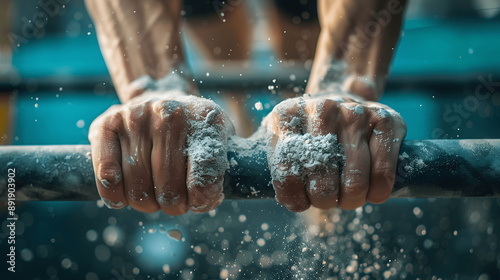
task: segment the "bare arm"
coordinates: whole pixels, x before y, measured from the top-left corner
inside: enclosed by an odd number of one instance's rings
[[[306,92],[311,94],[315,94],[330,91],[340,84],[345,92],[350,92],[367,100],[376,101],[381,97],[395,48],[399,37],[404,7],[406,0],[381,0],[377,1],[351,0],[339,0],[335,1],[319,0],[318,6],[321,29],[312,71]]]
[[[86,0],[87,7],[94,20],[101,50],[121,101],[125,102],[142,93],[142,90],[129,86],[132,82],[147,74],[154,79],[159,79],[163,77],[170,71],[176,71],[184,61],[184,56],[179,33],[181,4],[179,0],[150,0],[146,1],[126,0]]]
[[[290,210],[300,212],[312,206],[323,210],[338,206],[344,209],[355,209],[366,202],[381,203],[389,198],[394,182],[399,148],[406,134],[406,124],[399,114],[387,106],[376,102],[382,93],[396,43],[399,37],[404,0],[319,0],[319,11],[321,30],[313,66],[305,96],[284,101],[276,106],[263,123],[270,133],[271,156],[269,162],[278,201]],[[300,154],[299,150],[310,151]]]
[[[227,137],[232,134],[232,125],[220,107],[209,100],[189,95],[197,92],[181,67],[184,60],[179,32],[180,0],[87,0],[86,3],[96,25],[100,46],[122,104],[113,106],[93,121],[89,131],[97,188],[103,201],[108,207],[118,209],[128,205],[141,212],[154,212],[160,209],[170,215],[180,215],[190,210],[194,212],[205,212],[215,208],[223,199],[222,186],[224,173],[227,168]]]

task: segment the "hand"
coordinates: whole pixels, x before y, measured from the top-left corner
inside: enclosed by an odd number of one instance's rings
[[[303,211],[312,206],[322,209],[327,209],[338,206],[344,209],[355,209],[368,201],[372,203],[383,203],[389,198],[394,182],[399,149],[402,141],[406,135],[406,124],[399,114],[387,106],[374,102],[362,101],[334,94],[317,98],[309,97],[288,99],[277,105],[269,115],[264,119],[263,123],[270,135],[269,140],[270,148],[269,163],[277,200],[288,209],[295,212]]]
[[[232,125],[220,107],[210,100],[187,95],[179,91],[170,91],[162,94],[143,94],[122,105],[113,106],[95,120],[90,127],[89,135],[92,151],[92,156],[98,190],[103,201],[108,207],[118,209],[130,205],[135,209],[142,212],[154,212],[161,208],[168,215],[180,215],[190,210],[194,212],[205,212],[213,209],[223,201],[222,187],[224,173],[228,167],[227,156],[227,137],[232,134]]]

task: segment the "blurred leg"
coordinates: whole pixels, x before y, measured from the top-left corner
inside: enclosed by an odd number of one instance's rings
[[[310,66],[315,54],[316,45],[320,30],[317,14],[317,9],[316,0],[275,0],[273,5],[269,8],[269,17],[270,29],[272,36],[271,42],[273,42],[277,55],[283,60],[297,60],[304,62],[310,60],[306,66]]]
[[[8,35],[10,31],[11,0],[2,0],[0,3],[0,74],[4,71],[10,69],[11,55],[11,43],[9,42]],[[14,121],[10,118],[15,114],[12,114],[13,107],[12,104],[11,94],[4,92],[0,92],[0,145],[5,144],[10,144],[12,139],[11,130],[11,124]]]
[[[200,50],[211,64],[218,67],[227,62],[243,62],[249,58],[253,34],[248,15],[246,14],[244,1],[229,1],[224,5],[217,5],[218,1],[208,1],[205,7],[206,12],[203,14],[189,15],[190,11],[189,1],[185,1],[185,9],[188,14],[186,25],[189,34],[192,39]],[[246,92],[237,92],[223,91],[227,105],[226,111],[234,123],[237,134],[245,137],[250,135],[255,129],[246,111],[245,105],[246,99]]]
[[[10,31],[10,24],[11,4],[11,0],[2,0],[0,3],[0,57],[10,56],[11,50],[11,44],[9,41],[8,35]],[[0,58],[0,64],[2,63],[2,59]]]

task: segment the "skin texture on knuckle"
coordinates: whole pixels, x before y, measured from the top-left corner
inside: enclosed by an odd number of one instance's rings
[[[340,107],[341,122],[344,127],[354,126],[359,127],[366,129],[366,125],[365,124],[367,116],[364,113],[364,107],[361,105],[357,103],[342,103]]]
[[[340,103],[331,99],[324,99],[317,102],[317,112],[318,116],[323,117],[321,116],[325,117],[331,114],[335,114],[339,112]],[[326,114],[328,115],[323,115]]]
[[[155,114],[161,118],[159,119],[169,122],[178,120],[184,117],[185,113],[183,104],[181,102],[174,100],[163,100],[152,103],[152,109]]]
[[[127,195],[129,202],[132,202],[136,204],[146,204],[152,199],[152,195],[148,192],[146,187],[142,184],[140,184],[134,183],[131,187],[131,188],[127,193]]]
[[[166,191],[162,191],[158,194],[156,196],[157,203],[162,207],[178,207],[186,203],[185,198],[183,201],[180,194],[172,191],[167,191],[172,188],[167,186],[162,189]]]
[[[190,198],[190,210],[197,213],[201,213],[209,211],[216,208],[224,199],[224,195],[222,192],[222,181],[214,184],[208,185],[201,185],[197,184],[193,185],[188,185],[188,191]]]
[[[306,110],[307,114],[308,114],[307,131],[314,134],[325,134],[326,131],[332,131],[336,128],[338,123],[340,110],[339,109],[339,104],[335,101],[328,99],[315,99],[310,101]]]
[[[337,205],[339,190],[334,184],[319,184],[314,181],[309,184],[318,184],[314,188],[310,187],[309,190],[309,196],[312,206],[321,209],[325,210],[333,208]]]
[[[394,123],[394,121],[397,115],[399,115],[397,112],[391,109],[386,108],[383,106],[379,104],[373,103],[375,104],[371,104],[368,108],[370,113],[377,123],[379,122],[385,124],[389,124],[387,125]]]
[[[147,115],[146,108],[145,104],[138,105],[124,106],[120,113],[122,116],[124,123],[124,125],[128,133],[136,134],[144,129],[143,123],[147,121]]]
[[[122,174],[120,166],[116,163],[108,162],[101,162],[99,165],[99,169],[97,173],[97,178],[105,188],[112,188],[114,187],[122,181]]]
[[[338,183],[332,176],[327,174],[327,172],[323,172],[320,174],[317,173],[309,176],[309,192],[318,199],[335,197],[338,195],[339,191]]]
[[[105,113],[94,120],[91,124],[89,128],[89,132],[88,137],[91,143],[97,139],[100,139],[104,135],[110,132],[116,134],[121,133],[124,123],[122,115],[113,110],[114,111]]]
[[[365,200],[366,193],[369,188],[370,187],[366,184],[356,182],[352,183],[348,179],[344,184],[342,192],[342,196],[343,196],[342,200],[355,201],[361,200]]]

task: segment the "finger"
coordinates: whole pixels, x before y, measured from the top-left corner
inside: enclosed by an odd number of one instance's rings
[[[305,188],[305,184],[304,177],[302,173],[303,169],[300,160],[296,146],[300,141],[299,139],[303,133],[305,124],[304,119],[303,102],[292,99],[282,103],[273,110],[275,120],[273,121],[278,127],[278,133],[270,144],[271,148],[271,152],[269,158],[269,163],[277,201],[290,211],[295,212],[301,212],[306,210],[311,206]]]
[[[406,135],[406,125],[399,114],[395,115],[386,109],[380,107],[375,114],[375,123],[370,139],[369,145],[371,157],[371,177],[370,188],[367,196],[367,200],[372,203],[384,203],[390,196],[395,180],[397,163],[400,147],[403,140]]]
[[[227,152],[227,130],[225,124],[225,117],[222,111],[217,108],[211,108],[204,115],[205,120],[198,120],[190,122],[190,133],[186,143],[187,163],[187,178],[186,182],[187,186],[188,200],[189,207],[192,212],[201,213],[211,210],[218,206],[222,201],[224,197],[223,192],[223,178],[228,167]]]
[[[321,136],[323,138],[330,133],[331,136],[335,135],[335,141],[330,143],[327,148],[320,151],[321,143],[316,143],[316,141],[312,141],[307,149],[315,150],[316,153],[324,155],[331,154],[331,160],[322,164],[317,168],[307,174],[307,184],[306,189],[309,200],[312,206],[322,209],[328,209],[336,207],[339,193],[339,171],[337,163],[334,160],[338,152],[337,135],[336,137],[337,125],[338,107],[336,102],[331,100],[325,100],[320,102],[313,102],[309,103],[306,109],[308,117],[307,131],[314,137]]]
[[[183,149],[186,138],[183,132],[187,124],[187,120],[183,110],[179,103],[174,101],[163,101],[153,106],[155,114],[153,115],[155,119],[152,136],[153,140],[153,146],[151,155],[152,175],[156,199],[161,209],[168,215],[180,215],[188,212],[187,202],[186,179],[186,161]]]
[[[139,106],[129,107],[123,112],[127,130],[121,136],[122,160],[122,164],[125,194],[130,205],[136,210],[149,213],[157,211],[159,207],[155,199],[155,195],[152,182],[151,159],[152,142],[150,138],[149,126],[145,126],[148,122],[147,118],[148,114],[148,104]]]
[[[354,209],[365,204],[370,182],[370,152],[367,139],[368,135],[367,127],[369,127],[367,119],[364,114],[364,108],[360,105],[347,103],[346,106],[341,106],[342,123],[344,127],[341,131],[340,140],[344,148],[346,158],[345,163],[341,177],[341,190],[339,200],[339,207],[348,210]]]
[[[304,108],[303,108],[305,104],[303,98],[298,100],[294,98],[283,101],[277,105],[269,115],[263,122],[268,131],[276,132],[275,133],[269,143],[268,143],[271,148],[275,147],[279,139],[282,139],[285,135],[292,134],[303,134],[304,128]]]
[[[122,160],[120,143],[118,137],[118,131],[120,131],[122,126],[122,120],[119,114],[112,117],[97,120],[92,123],[89,134],[89,140],[91,144],[92,160],[96,178],[96,183],[99,195],[104,203],[108,208],[120,209],[128,205],[126,197],[124,193],[121,160]]]

